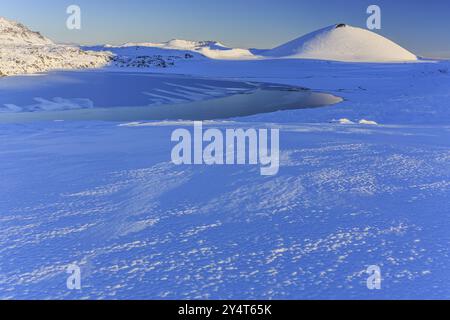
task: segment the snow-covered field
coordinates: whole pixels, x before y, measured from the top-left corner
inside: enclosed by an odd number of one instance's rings
[[[450,80],[446,63],[374,65],[285,61],[217,62],[167,69],[171,72],[197,72],[217,77],[296,84],[339,94],[347,100],[336,106],[316,109],[284,111],[213,123],[213,127],[280,127],[281,167],[277,177],[261,177],[255,167],[235,166],[216,167],[196,166],[176,166],[170,163],[171,133],[177,126],[174,122],[129,124],[102,122],[54,122],[1,125],[1,227],[0,296],[4,298],[449,298],[449,224],[450,166],[448,113]],[[79,292],[67,291],[65,267],[75,262],[82,267],[83,290]],[[380,265],[383,273],[383,289],[375,292],[366,289],[367,265]],[[329,123],[341,119],[377,121],[379,125]]]
[[[280,171],[276,176],[263,177],[255,166],[176,166],[171,163],[171,133],[177,128],[192,128],[187,121],[141,121],[132,123],[100,121],[53,121],[0,123],[0,298],[135,299],[227,298],[232,299],[432,298],[450,299],[450,65],[447,61],[395,63],[353,63],[292,59],[214,60],[199,55],[197,45],[190,57],[183,56],[168,68],[114,66],[92,72],[144,78],[144,83],[128,79],[129,86],[110,85],[111,91],[99,90],[99,85],[77,87],[85,78],[81,75],[70,89],[56,80],[74,81],[73,77],[65,73],[0,79],[1,120],[12,114],[43,113],[58,110],[124,106],[120,98],[141,105],[150,100],[159,106],[187,99],[214,103],[225,96],[232,97],[265,83],[302,87],[342,97],[344,102],[327,107],[283,111],[205,122],[205,128],[280,128]],[[68,290],[66,269],[71,263],[81,267],[82,290]],[[369,290],[366,285],[369,265],[380,266],[382,274],[382,290]],[[151,48],[131,45],[113,50],[129,50],[129,55],[136,51],[159,50],[164,54],[187,53],[164,44]],[[158,72],[163,81],[146,76],[146,72]],[[36,89],[34,77],[45,79]],[[136,92],[148,92],[143,101]]]

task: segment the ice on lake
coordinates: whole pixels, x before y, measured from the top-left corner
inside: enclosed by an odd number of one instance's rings
[[[0,81],[0,122],[15,122],[49,120],[97,120],[120,121],[157,120],[199,120],[222,119],[265,113],[283,110],[320,107],[334,104],[343,101],[338,97],[324,93],[314,92],[303,88],[269,84],[227,80],[204,79],[178,75],[165,75],[122,72],[54,72],[37,76],[24,76],[7,78]]]

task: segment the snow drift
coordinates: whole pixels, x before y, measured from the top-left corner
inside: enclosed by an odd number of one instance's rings
[[[390,40],[373,32],[363,29],[343,24],[339,24],[324,28],[301,37],[268,51],[264,52],[264,56],[270,57],[310,59],[343,61],[352,62],[388,62],[411,61],[418,60],[417,56]]]

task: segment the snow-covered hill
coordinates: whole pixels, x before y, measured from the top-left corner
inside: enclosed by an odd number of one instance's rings
[[[38,32],[31,31],[26,27],[20,23],[8,20],[0,16],[0,43],[2,46],[7,45],[52,45],[53,43],[51,40],[45,37]]]
[[[385,62],[414,61],[418,59],[417,56],[403,48],[389,39],[367,30],[343,24],[338,24],[327,27],[311,33],[268,51],[263,54],[268,57],[312,59],[357,62]]]
[[[54,69],[70,69],[97,68],[105,65],[111,60],[111,53],[103,52],[84,51],[77,47],[73,46],[59,45],[54,43],[49,39],[36,32],[32,31],[23,25],[19,23],[0,17],[0,76],[23,74],[42,72]]]

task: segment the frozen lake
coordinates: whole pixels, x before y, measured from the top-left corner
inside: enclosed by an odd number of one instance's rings
[[[0,122],[13,122],[59,120],[96,120],[119,121],[160,120],[200,120],[225,119],[284,110],[321,107],[341,102],[341,98],[329,94],[315,92],[298,87],[226,80],[215,80],[175,75],[166,75],[120,72],[55,72],[36,76],[9,77],[0,80]]]

